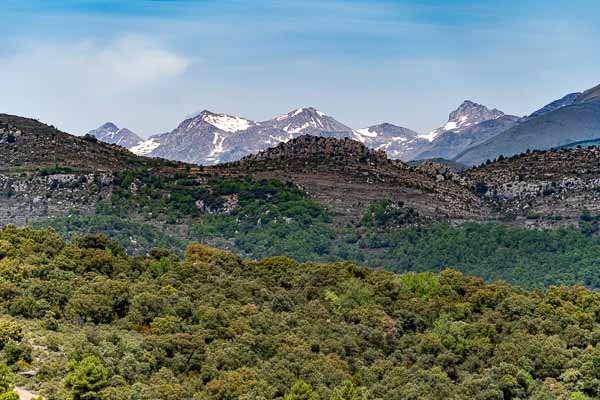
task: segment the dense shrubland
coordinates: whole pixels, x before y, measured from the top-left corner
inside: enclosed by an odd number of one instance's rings
[[[454,271],[397,274],[367,269],[350,263],[324,264],[310,263],[300,264],[281,256],[254,262],[204,245],[190,244],[182,260],[168,251],[155,249],[147,257],[129,257],[120,245],[101,236],[86,236],[67,243],[53,231],[6,227],[0,231],[0,357],[15,372],[33,368],[40,372],[27,383],[50,399],[328,399],[573,399],[600,398],[600,295],[579,286],[528,292],[502,283],[489,284]]]

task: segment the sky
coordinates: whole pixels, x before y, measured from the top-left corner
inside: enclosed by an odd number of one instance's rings
[[[591,0],[255,0],[0,0],[0,112],[37,118],[71,133],[82,134],[110,120],[145,137],[174,129],[184,118],[205,109],[262,121],[300,107],[313,106],[355,129],[387,122],[425,133],[445,123],[451,111],[467,98],[514,115],[524,115],[565,94],[600,85],[600,1]]]

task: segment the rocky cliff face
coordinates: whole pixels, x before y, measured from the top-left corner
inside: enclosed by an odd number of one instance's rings
[[[112,174],[54,174],[45,176],[35,175],[24,178],[0,174],[0,221],[0,225],[8,224],[23,225],[49,218],[66,216],[72,213],[85,214],[93,214],[96,210],[96,206],[99,201],[107,199],[110,195],[112,182]]]
[[[528,216],[533,220],[544,217],[559,220],[577,220],[584,209],[596,214],[600,213],[600,148],[582,149],[536,151],[500,160],[481,167],[468,170],[464,176],[472,187],[478,187],[484,197],[498,204],[506,214],[520,216]]]

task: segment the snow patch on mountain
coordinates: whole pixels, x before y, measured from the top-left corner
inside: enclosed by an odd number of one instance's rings
[[[371,131],[371,128],[363,128],[355,131],[359,136],[369,137],[373,138],[378,136],[378,133],[375,131]]]
[[[159,147],[161,143],[155,138],[151,138],[146,140],[131,148],[130,149],[131,152],[137,155],[143,156],[148,155],[154,150]]]
[[[214,114],[210,115],[206,115],[204,118],[204,121],[224,131],[232,133],[242,131],[247,129],[254,124],[253,122],[243,118],[235,116],[231,116],[223,114]]]

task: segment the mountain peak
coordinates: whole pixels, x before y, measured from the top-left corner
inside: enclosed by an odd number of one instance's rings
[[[485,106],[470,100],[464,100],[456,110],[452,111],[449,115],[448,122],[443,126],[429,133],[419,136],[422,138],[432,141],[441,134],[451,131],[458,132],[466,128],[480,123],[484,121],[497,119],[505,115],[503,112],[497,109],[490,109]]]
[[[112,132],[116,132],[120,130],[119,129],[114,123],[110,122],[106,122],[105,124],[101,125],[98,129],[104,130]]]
[[[116,144],[129,149],[143,142],[143,139],[129,129],[125,128],[120,129],[113,122],[107,122],[98,128],[89,132],[88,135],[91,135],[103,142],[111,144]]]
[[[298,108],[293,110],[287,113],[275,118],[276,121],[283,121],[292,118],[301,116],[310,117],[316,117],[318,118],[327,116],[322,112],[311,106],[312,107],[308,107]]]
[[[460,106],[449,115],[449,122],[456,122],[460,125],[478,123],[487,120],[496,119],[504,115],[502,111],[495,109],[490,110],[485,106],[470,100],[465,100]]]
[[[203,122],[209,124],[218,129],[226,132],[233,133],[245,130],[254,125],[254,122],[244,118],[221,113],[216,113],[209,110],[205,109],[188,120],[188,124],[187,129],[191,129]]]
[[[264,123],[278,129],[280,129],[290,134],[309,134],[317,131],[326,132],[344,132],[351,134],[352,130],[351,128],[339,122],[332,117],[320,111],[313,107],[305,107],[303,108],[298,108]]]

